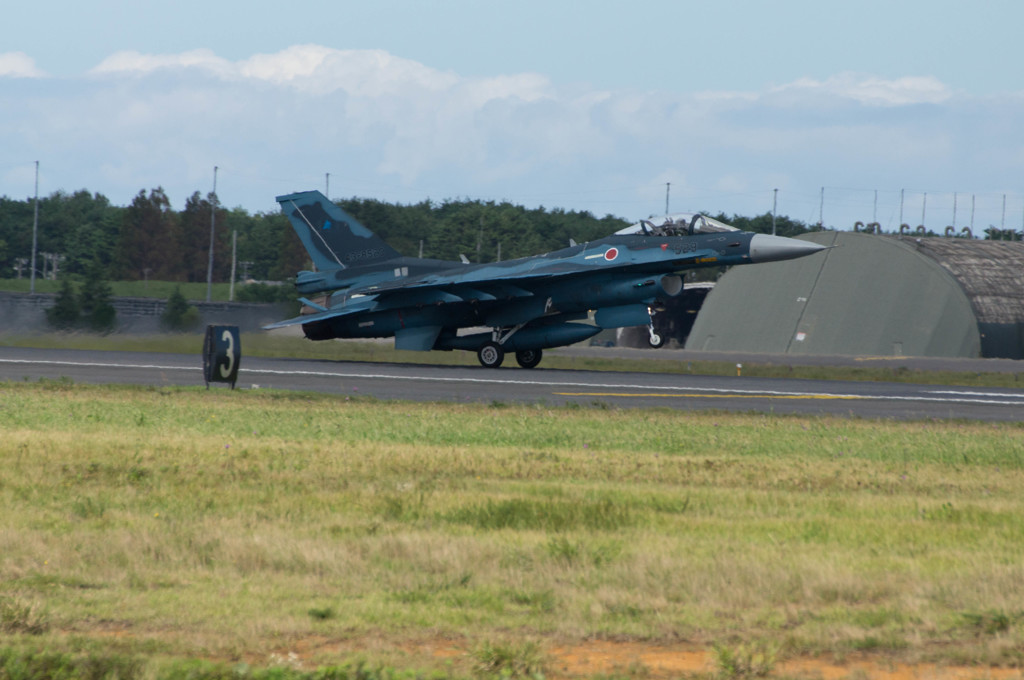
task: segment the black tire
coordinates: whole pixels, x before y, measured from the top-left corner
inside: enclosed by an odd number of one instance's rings
[[[655,333],[649,337],[649,344],[651,348],[659,348],[663,346],[666,342],[665,336]]]
[[[483,367],[490,368],[496,368],[500,367],[504,359],[505,352],[499,344],[490,340],[482,346],[477,352],[479,361]]]
[[[542,349],[537,349],[533,350],[523,350],[516,352],[516,361],[522,368],[531,369],[537,366],[541,361],[543,354]]]

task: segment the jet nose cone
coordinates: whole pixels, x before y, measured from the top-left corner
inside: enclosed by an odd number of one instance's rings
[[[761,234],[755,234],[752,238],[750,244],[750,260],[754,263],[786,260],[806,256],[827,249],[827,246],[820,245],[815,243],[784,237]]]

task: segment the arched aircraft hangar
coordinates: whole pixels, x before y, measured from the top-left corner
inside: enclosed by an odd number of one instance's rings
[[[733,268],[722,277],[704,303],[686,343],[686,349],[815,355],[993,357],[1024,359],[1024,243],[951,238],[882,235],[827,231],[809,233],[799,238],[835,248],[801,260]]]

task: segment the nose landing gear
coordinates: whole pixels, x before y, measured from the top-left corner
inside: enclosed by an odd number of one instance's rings
[[[649,329],[649,344],[651,348],[658,348],[663,347],[666,341],[665,337],[655,331],[652,323]]]
[[[648,326],[649,334],[649,344],[651,348],[659,348],[663,346],[668,338],[658,333],[655,329],[654,318],[656,311],[653,307],[649,307],[649,311],[651,320]]]

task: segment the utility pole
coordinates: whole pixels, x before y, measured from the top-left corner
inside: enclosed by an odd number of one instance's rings
[[[210,302],[212,298],[212,281],[214,254],[215,230],[215,218],[217,201],[216,192],[217,175],[218,167],[214,165],[214,172],[213,191],[211,197],[211,212],[210,235],[210,240],[208,262],[206,302]]]
[[[36,263],[37,255],[38,210],[38,196],[39,160],[35,161],[35,189],[34,212],[32,247],[30,267],[30,293],[35,294]]]
[[[670,182],[666,182],[666,193],[665,214],[668,215],[669,213],[669,206],[670,186]]]
[[[234,302],[234,293],[236,273],[237,236],[237,228],[232,233],[232,253],[231,278],[229,288],[229,302]]]
[[[329,183],[330,173],[328,172],[329,173],[325,173],[325,196],[330,200]]]
[[[478,237],[476,247],[476,258],[478,265],[481,261],[482,235],[484,225],[483,216],[482,214],[479,218],[479,226]]]
[[[819,228],[824,228],[823,221],[823,212],[824,196],[825,188],[826,187],[822,186],[820,191],[819,212],[819,220],[818,224]]]
[[[777,201],[777,197],[778,189],[777,188],[773,190],[773,200],[772,223],[772,236],[776,235],[776,217]]]

